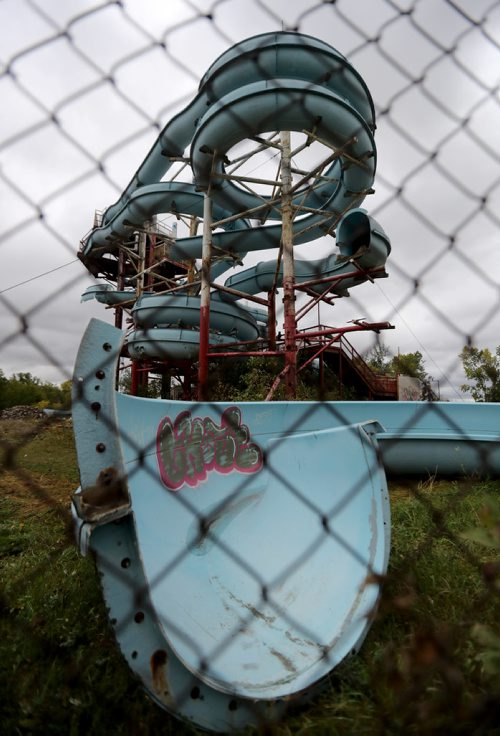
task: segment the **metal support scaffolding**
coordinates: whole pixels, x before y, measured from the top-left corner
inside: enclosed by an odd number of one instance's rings
[[[296,337],[295,296],[295,281],[293,243],[293,222],[291,156],[291,137],[289,131],[282,131],[280,136],[282,148],[281,161],[282,203],[282,244],[284,323],[285,345],[285,390],[286,398],[291,399],[295,397],[297,381],[297,373],[296,368],[297,360]]]
[[[198,380],[198,400],[203,402],[206,398],[208,375],[208,357],[209,335],[210,313],[210,283],[212,240],[212,204],[209,192],[204,194],[203,227],[202,261],[201,274],[200,309],[200,334]]]
[[[273,288],[268,294],[268,335],[269,347],[272,351],[276,349],[276,298],[275,289]]]
[[[183,399],[190,400],[193,387],[193,398],[208,400],[209,360],[237,357],[280,357],[281,365],[267,399],[271,400],[280,383],[284,384],[286,399],[295,399],[299,372],[312,362],[311,349],[321,363],[321,384],[324,388],[324,370],[323,361],[326,345],[334,343],[343,332],[386,326],[365,324],[354,328],[330,328],[320,326],[298,331],[298,323],[322,302],[331,306],[342,296],[342,282],[370,279],[385,275],[384,265],[366,270],[353,258],[345,259],[353,267],[347,271],[323,273],[303,281],[295,281],[294,242],[303,231],[294,232],[295,217],[307,211],[331,217],[332,213],[302,204],[306,191],[313,190],[328,178],[324,171],[341,153],[335,150],[309,171],[294,158],[313,141],[318,141],[313,131],[304,131],[308,139],[292,150],[292,135],[288,130],[272,134],[268,140],[256,139],[257,146],[234,159],[224,173],[212,171],[212,178],[224,178],[249,191],[260,204],[221,218],[215,217],[210,186],[204,195],[203,218],[193,216],[184,220],[191,237],[196,237],[202,224],[201,267],[198,271],[195,258],[181,262],[171,256],[171,247],[176,241],[177,231],[152,217],[119,244],[115,276],[118,290],[130,290],[132,299],[119,301],[115,309],[115,325],[123,329],[124,313],[129,315],[127,323],[133,323],[132,305],[145,293],[160,297],[167,294],[172,299],[199,298],[199,329],[188,326],[186,336],[192,328],[199,335],[199,346],[189,358],[189,368],[182,372]],[[238,263],[234,251],[219,248],[213,241],[214,230],[250,216],[259,217],[263,224],[272,208],[281,219],[281,238],[277,254],[273,282],[264,298],[230,286],[231,279],[222,284],[212,280],[212,259]],[[210,344],[211,297],[214,290],[220,291],[227,303],[243,300],[267,309],[267,336],[262,338],[261,325],[258,338],[249,341],[234,333],[234,341]],[[149,362],[136,354],[132,359],[131,393],[145,395],[150,371],[163,375],[174,367],[180,369],[184,359],[163,354]],[[281,152],[276,173],[260,178],[234,172],[247,165],[255,153],[269,148],[277,149]],[[283,288],[283,340],[281,331],[277,334],[276,296],[279,288]],[[251,185],[272,186],[271,197],[261,196]],[[299,309],[296,304],[297,292],[309,296]],[[306,349],[305,362],[299,368],[299,355]],[[161,393],[167,396],[166,379]],[[343,213],[339,210],[336,214],[335,222]],[[341,357],[338,371],[343,372]]]

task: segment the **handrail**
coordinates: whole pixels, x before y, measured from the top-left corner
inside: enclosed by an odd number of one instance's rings
[[[344,332],[340,329],[332,342],[332,328],[327,325],[318,324],[314,329],[310,327],[297,330],[297,337],[303,336],[303,344],[312,345],[307,341],[308,336],[315,337],[314,341],[318,346],[325,345],[319,351],[325,350],[337,352],[347,358],[353,368],[364,381],[372,393],[393,396],[397,395],[397,377],[378,374],[368,365],[363,357],[346,338]],[[322,332],[328,333],[322,336]],[[347,331],[351,331],[349,327]]]
[[[386,393],[394,394],[397,383],[397,378],[395,377],[378,374],[368,365],[363,357],[351,344],[343,334],[339,341],[339,346],[342,353],[348,357],[352,365],[365,381],[369,387],[377,393],[381,392]]]
[[[177,232],[176,223],[173,227],[168,225],[163,221],[155,218],[151,221],[148,221],[148,223],[143,230],[149,234],[158,236],[162,239],[167,239],[175,243],[177,236]],[[105,210],[94,210],[94,216],[93,227],[80,241],[82,251],[89,236],[93,233],[95,229],[102,226]]]

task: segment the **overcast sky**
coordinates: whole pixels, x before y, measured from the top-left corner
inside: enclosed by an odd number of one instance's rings
[[[463,400],[456,388],[463,380],[457,356],[469,335],[477,346],[495,348],[500,342],[500,3],[483,0],[338,0],[334,3],[299,0],[124,0],[120,4],[77,0],[0,0],[0,34],[2,115],[0,121],[0,255],[0,317],[1,367],[7,375],[24,370],[57,383],[70,377],[77,347],[90,316],[112,321],[112,312],[91,301],[80,305],[80,295],[93,280],[76,258],[81,238],[91,229],[94,212],[112,204],[130,179],[158,134],[159,129],[194,96],[200,78],[214,59],[236,41],[258,33],[291,28],[323,39],[346,55],[368,85],[376,105],[378,166],[374,194],[362,205],[381,223],[391,239],[393,251],[387,265],[390,278],[353,289],[351,298],[339,300],[333,310],[321,306],[320,322],[338,326],[360,316],[375,321],[389,320],[397,327],[382,337],[394,353],[421,350],[429,373],[439,380],[446,399]],[[298,248],[298,257],[317,257],[331,249],[332,240]],[[360,336],[352,342],[360,350],[369,348],[372,338]]]

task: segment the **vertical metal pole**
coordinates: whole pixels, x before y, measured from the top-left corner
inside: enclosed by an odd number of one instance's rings
[[[343,354],[342,335],[339,341],[339,398],[342,399],[343,397]]]
[[[320,390],[320,395],[321,399],[324,399],[325,390],[324,373],[324,351],[321,351],[319,358],[319,368]]]
[[[167,370],[161,374],[161,399],[171,399],[171,372]]]
[[[203,224],[202,255],[201,280],[200,305],[200,337],[199,356],[198,379],[198,401],[206,400],[208,373],[208,356],[209,334],[210,312],[210,281],[212,238],[212,204],[210,194],[205,192],[204,199]]]
[[[138,363],[134,360],[131,365],[131,385],[130,392],[133,397],[138,395],[139,382],[139,378]]]
[[[138,272],[140,275],[136,281],[136,297],[138,298],[142,295],[144,288],[145,274],[143,273],[146,267],[146,252],[147,236],[145,232],[138,233]],[[143,224],[146,226],[147,222]]]
[[[187,280],[188,284],[192,283],[195,279],[196,274],[195,271],[195,263],[194,259],[185,261],[187,268]],[[196,236],[198,232],[199,219],[195,216],[191,216],[189,224],[189,236]],[[195,294],[197,290],[187,288],[187,295]]]
[[[268,346],[270,350],[276,350],[276,312],[275,293],[274,289],[268,293]]]
[[[191,395],[192,368],[191,364],[188,364],[185,369],[184,374],[182,385],[182,400],[191,401],[192,396]]]
[[[138,254],[137,271],[140,274],[136,280],[136,299],[140,298],[144,291],[144,281],[145,277],[144,273],[146,261],[146,256],[147,236],[145,232],[140,232],[137,236]],[[131,394],[135,396],[139,395],[144,387],[145,378],[144,373],[139,367],[139,362],[133,359],[131,369],[132,373]],[[144,227],[146,228],[147,223],[144,223]],[[147,382],[147,373],[146,375],[146,384]]]
[[[120,291],[124,289],[125,281],[125,256],[124,251],[120,249],[118,255],[117,287],[117,290]],[[123,308],[119,306],[115,307],[115,320],[114,320],[116,328],[122,329],[123,323]]]
[[[297,381],[296,321],[295,310],[295,287],[293,241],[293,214],[291,190],[292,186],[291,159],[291,140],[289,131],[282,131],[280,135],[282,149],[281,160],[282,208],[282,239],[283,253],[282,257],[283,271],[285,355],[286,380],[285,391],[286,398],[291,399],[295,398]]]
[[[144,242],[142,246],[143,250],[141,253],[141,270],[144,271],[150,266],[150,258],[153,246],[151,241],[151,237],[146,233],[143,234]],[[142,367],[139,377],[139,383],[141,390],[141,396],[149,396],[149,370],[150,364],[145,362]],[[149,291],[151,276],[149,272],[147,273],[143,273],[140,280],[142,283],[142,293]],[[152,229],[153,225],[152,221],[149,220],[144,222],[144,229],[149,232]]]
[[[153,215],[152,219],[148,224],[151,230],[150,234],[146,238],[146,247],[145,260],[146,268],[149,269],[153,267],[155,262],[155,251],[157,239],[156,233],[157,229],[157,216]],[[154,290],[154,275],[155,277],[154,268],[145,274],[144,289],[148,291]]]
[[[119,248],[118,257],[117,284],[117,290],[120,291],[124,289],[125,283],[125,254],[123,250]],[[114,310],[114,323],[117,328],[121,330],[123,327],[123,307],[117,305]],[[120,358],[117,362],[115,378],[115,389],[119,391],[120,378],[121,360]]]

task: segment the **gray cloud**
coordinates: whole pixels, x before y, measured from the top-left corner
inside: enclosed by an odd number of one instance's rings
[[[165,123],[196,90],[198,80],[212,61],[232,43],[257,33],[291,26],[329,42],[346,55],[370,87],[378,114],[378,171],[375,194],[363,205],[379,219],[394,246],[388,268],[391,278],[360,287],[331,309],[321,306],[321,321],[336,325],[358,316],[391,320],[398,328],[382,335],[393,352],[423,349],[430,374],[445,373],[455,385],[463,381],[457,356],[468,334],[479,344],[495,347],[499,342],[498,307],[500,288],[499,215],[500,104],[496,93],[500,63],[500,14],[495,2],[461,2],[462,14],[443,0],[401,3],[403,14],[385,0],[339,0],[333,5],[294,0],[200,2],[132,0],[100,9],[82,0],[32,2],[5,0],[0,5],[0,34],[3,63],[10,66],[0,79],[4,105],[0,129],[0,193],[3,205],[0,226],[1,290],[76,258],[80,240],[91,227],[94,211],[108,207],[126,185],[157,135],[156,122]],[[23,316],[29,323],[28,333],[3,343],[2,367],[7,373],[26,369],[55,382],[69,375],[80,338],[90,315],[111,321],[111,311],[92,303],[79,304],[80,293],[93,280],[78,263],[3,294],[0,311],[3,340],[18,330]],[[332,239],[298,248],[298,256],[316,258],[332,248]],[[29,339],[31,334],[55,358],[57,367]],[[369,349],[373,336],[358,338],[360,349]],[[446,388],[450,399],[457,396],[453,388]]]

